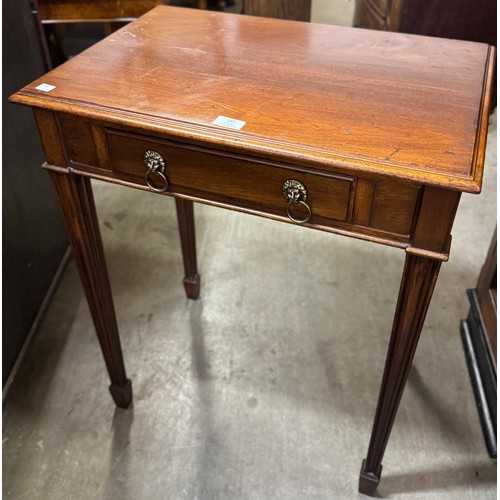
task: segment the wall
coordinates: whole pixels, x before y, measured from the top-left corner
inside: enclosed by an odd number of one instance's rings
[[[3,146],[2,185],[3,205],[3,360],[2,385],[4,385],[26,339],[68,245],[62,222],[48,175],[38,167],[45,160],[31,109],[8,103],[8,96],[45,72],[36,30],[32,18],[29,0],[3,0],[3,7]]]

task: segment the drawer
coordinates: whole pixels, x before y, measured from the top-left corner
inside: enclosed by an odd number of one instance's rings
[[[307,202],[312,213],[310,223],[330,225],[331,221],[348,222],[351,218],[355,187],[355,178],[347,176],[322,173],[311,173],[302,168],[270,162],[262,159],[249,159],[239,155],[143,136],[106,128],[107,168],[121,179],[146,185],[145,177],[148,171],[144,158],[145,151],[154,150],[163,156],[166,164],[165,174],[169,184],[167,192],[188,196],[198,199],[250,210],[260,213],[287,217],[288,204],[283,192],[283,184],[288,180],[296,180],[303,184],[307,191]],[[299,220],[307,217],[307,208],[302,204],[291,206],[292,216]],[[154,185],[157,178],[161,184],[161,178],[154,175],[150,178]]]
[[[301,182],[307,188],[307,200],[312,212],[310,223],[324,229],[342,230],[346,234],[362,234],[388,241],[409,242],[419,198],[420,186],[400,180],[381,178],[368,178],[308,171],[299,167],[230,153],[142,135],[60,116],[59,123],[64,138],[65,154],[69,165],[77,171],[114,182],[127,181],[146,188],[145,176],[148,170],[144,162],[144,153],[149,150],[157,151],[166,159],[165,173],[170,183],[167,192],[187,196],[199,200],[265,215],[287,217],[287,202],[282,193],[282,186],[285,181],[291,179]],[[299,220],[308,214],[304,206],[292,206],[292,215]]]

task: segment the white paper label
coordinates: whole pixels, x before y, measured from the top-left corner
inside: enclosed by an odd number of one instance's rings
[[[34,88],[37,88],[35,89],[39,90],[46,92],[49,92],[57,87],[54,86],[49,84],[43,83]]]
[[[240,130],[246,123],[247,122],[243,121],[223,116],[218,116],[212,123],[219,126],[236,130]]]

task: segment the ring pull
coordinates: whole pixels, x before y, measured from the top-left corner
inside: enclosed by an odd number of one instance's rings
[[[151,190],[161,193],[166,191],[168,187],[168,180],[164,173],[166,165],[165,160],[161,154],[153,150],[147,150],[144,155],[144,161],[148,169],[145,175],[146,183]],[[155,182],[160,184],[159,186],[155,185]]]
[[[307,190],[303,184],[297,180],[289,179],[284,182],[283,187],[283,196],[288,200],[287,211],[288,218],[293,222],[299,224],[308,223],[312,215],[311,207],[306,203],[307,195]],[[292,207],[296,206],[301,205],[307,209],[307,215],[301,219],[292,215]]]
[[[160,171],[148,170],[146,174],[146,181],[149,188],[154,191],[160,193],[166,191],[168,187],[168,181],[164,174]],[[162,184],[160,187],[156,187],[151,180],[154,175],[159,179]]]
[[[312,214],[310,206],[304,201],[300,200],[299,201],[298,203],[290,202],[288,203],[287,210],[287,214],[290,220],[295,223],[299,224],[303,224],[309,222],[310,219]],[[291,207],[296,206],[298,205],[302,205],[306,208],[308,212],[306,216],[302,219],[295,218],[291,213]]]

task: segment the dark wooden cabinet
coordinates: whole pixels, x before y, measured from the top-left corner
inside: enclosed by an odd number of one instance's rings
[[[497,323],[496,302],[497,280],[497,244],[495,231],[490,247],[475,288],[467,291],[470,303],[469,317],[461,323],[461,333],[467,362],[488,452],[492,458],[496,458],[497,451],[496,440],[497,399],[496,388],[496,373]]]
[[[492,45],[496,45],[496,34],[497,4],[496,0],[357,0],[353,26],[371,29],[384,30],[482,42]]]
[[[3,82],[3,159],[2,163],[3,195],[3,305],[3,334],[2,343],[3,351],[2,384],[6,395],[19,362],[23,348],[41,315],[41,310],[51,289],[58,269],[68,246],[68,241],[56,202],[52,195],[50,183],[37,167],[43,159],[44,155],[30,111],[7,105],[8,96],[24,83],[43,74],[45,68],[28,2],[19,2],[15,0],[3,1],[3,57],[5,68]]]
[[[486,43],[496,47],[497,43],[497,0],[357,0],[353,22],[354,27],[398,32]],[[496,84],[495,82],[491,105],[491,109],[495,108],[497,104]],[[496,69],[494,78],[496,82]]]
[[[243,10],[244,14],[264,17],[268,17],[301,21],[310,21],[312,0],[244,0],[243,5]]]

